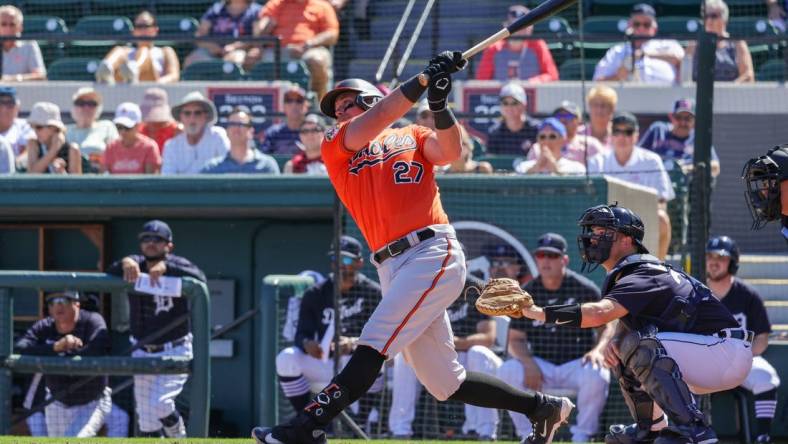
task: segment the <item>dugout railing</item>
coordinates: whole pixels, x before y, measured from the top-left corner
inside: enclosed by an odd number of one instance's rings
[[[193,338],[193,360],[176,357],[150,358],[134,358],[127,356],[80,357],[67,358],[59,357],[25,356],[13,354],[13,321],[14,289],[62,290],[67,289],[110,293],[112,298],[123,298],[132,285],[116,277],[103,273],[19,271],[0,271],[0,435],[9,434],[12,421],[11,393],[12,389],[11,373],[47,373],[77,375],[105,375],[166,374],[190,373],[189,414],[187,433],[189,437],[207,437],[209,420],[210,396],[210,324],[209,293],[205,284],[192,278],[183,277],[182,296],[190,299],[191,305],[190,313]]]

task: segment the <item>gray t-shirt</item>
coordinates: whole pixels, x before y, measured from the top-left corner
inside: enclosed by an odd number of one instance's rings
[[[16,171],[15,158],[14,153],[12,147],[9,143],[5,138],[0,136],[0,174],[14,174]]]
[[[7,51],[3,51],[2,68],[2,74],[6,75],[29,74],[35,71],[39,71],[45,74],[46,70],[41,52],[37,42],[33,41],[17,41],[16,46]]]
[[[91,154],[104,152],[108,143],[120,137],[113,122],[106,120],[100,120],[95,122],[91,128],[79,128],[74,124],[66,125],[66,141],[79,145],[81,153],[89,158]]]

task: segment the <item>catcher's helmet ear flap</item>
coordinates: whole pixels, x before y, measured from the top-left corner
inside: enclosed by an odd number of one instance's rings
[[[581,226],[581,233],[577,239],[584,270],[587,266],[590,273],[600,264],[604,262],[609,258],[612,245],[617,238],[615,232],[631,237],[638,253],[650,253],[642,243],[645,234],[644,225],[641,218],[634,212],[615,203],[610,205],[600,205],[587,209],[577,223]],[[600,227],[606,229],[604,234],[594,234],[593,227]]]
[[[742,178],[745,182],[747,190],[745,196],[753,221],[751,229],[755,230],[762,229],[768,222],[780,219],[781,211],[780,184],[782,180],[788,180],[788,143],[780,146],[776,146],[768,151],[766,155],[750,159],[745,165],[742,172]]]
[[[706,253],[712,253],[729,256],[730,260],[728,268],[728,273],[734,275],[738,272],[740,253],[736,243],[733,239],[727,236],[717,236],[709,239],[706,248]]]
[[[346,92],[357,92],[358,94],[355,100],[355,105],[365,111],[372,107],[378,101],[384,97],[379,89],[370,83],[364,80],[355,78],[351,78],[336,83],[333,89],[326,94],[322,99],[320,103],[320,110],[326,115],[336,119],[335,106],[335,102],[338,96]]]

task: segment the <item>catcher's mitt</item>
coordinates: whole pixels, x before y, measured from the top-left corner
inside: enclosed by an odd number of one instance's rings
[[[475,306],[479,312],[492,316],[509,316],[515,318],[522,317],[522,309],[533,305],[533,301],[532,296],[521,288],[518,281],[510,278],[498,278],[492,279],[487,283],[476,301]]]

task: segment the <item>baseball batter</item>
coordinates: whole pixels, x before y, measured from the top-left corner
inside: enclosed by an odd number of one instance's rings
[[[767,312],[763,302],[756,290],[735,276],[739,266],[739,250],[734,240],[727,236],[719,236],[709,239],[706,250],[706,262],[707,282],[714,295],[726,306],[743,328],[754,331],[754,338],[752,347],[753,357],[752,369],[741,386],[752,392],[755,398],[754,404],[757,422],[757,443],[770,443],[771,426],[775,416],[777,401],[777,389],[780,384],[780,379],[775,369],[761,356],[767,347],[771,328]]]
[[[148,437],[186,437],[185,424],[175,405],[175,399],[181,392],[188,378],[188,374],[170,374],[162,375],[147,374],[134,376],[134,397],[140,435]],[[172,231],[164,221],[152,220],[145,223],[138,237],[142,255],[130,255],[108,267],[107,273],[121,276],[129,282],[135,282],[141,273],[148,273],[153,281],[161,276],[190,277],[206,282],[206,278],[202,271],[187,259],[170,253],[174,248]],[[129,300],[131,319],[131,341],[136,344],[141,339],[174,323],[176,319],[189,312],[189,306],[187,298],[146,294],[130,291]],[[156,344],[143,344],[132,352],[132,357],[149,357],[182,356],[192,359],[192,337],[188,320],[177,325],[156,339]]]
[[[753,219],[753,229],[763,228],[768,222],[780,219],[782,224],[781,233],[788,243],[788,143],[770,149],[764,156],[750,159],[744,167],[743,175],[747,188],[747,200]]]
[[[24,354],[63,356],[76,356],[105,355],[109,353],[110,341],[105,322],[100,314],[88,311],[80,310],[78,292],[62,292],[47,295],[47,302],[49,316],[35,323],[15,345],[18,352]],[[111,395],[107,376],[90,377],[86,383],[84,376],[53,375],[44,375],[47,399],[56,398],[45,409],[46,430],[50,437],[94,437],[104,424],[112,406]],[[78,389],[69,392],[70,387],[76,383],[84,384]]]
[[[602,286],[602,300],[594,303],[536,306],[523,309],[523,316],[550,324],[585,328],[596,327],[620,318],[619,333],[605,350],[605,361],[619,381],[627,405],[636,423],[626,427],[622,425],[612,426],[605,443],[706,444],[717,443],[717,437],[698,408],[693,394],[703,394],[730,389],[741,384],[749,373],[752,361],[752,333],[740,327],[728,310],[714,297],[708,288],[682,271],[673,269],[649,254],[643,244],[644,226],[639,216],[630,210],[613,204],[588,208],[579,221],[582,231],[578,238],[584,265],[594,269],[600,264],[609,272]]]
[[[269,428],[255,428],[251,433],[258,443],[277,444],[325,443],[326,439],[324,430],[331,420],[369,389],[385,360],[401,352],[427,390],[438,400],[455,400],[483,407],[509,409],[528,415],[537,424],[528,442],[542,443],[551,441],[555,430],[568,416],[573,406],[569,400],[516,389],[491,376],[467,371],[459,364],[447,309],[462,291],[466,272],[464,255],[442,206],[433,172],[435,165],[446,165],[458,158],[461,150],[460,131],[446,102],[451,89],[451,75],[466,65],[459,52],[445,52],[432,59],[424,72],[430,79],[428,87],[420,84],[417,76],[406,81],[385,98],[373,85],[358,78],[341,81],[321,101],[321,112],[337,120],[338,125],[326,131],[322,154],[332,184],[369,244],[384,297],[362,330],[356,350],[345,368],[292,421]],[[409,111],[426,89],[435,121],[436,131],[415,125],[395,129],[390,126]]]
[[[489,348],[494,344],[496,335],[496,325],[494,321],[474,308],[474,303],[479,294],[477,290],[484,287],[483,281],[467,273],[462,296],[458,297],[447,310],[454,337],[455,348],[458,352],[458,361],[469,371],[475,371],[494,376],[503,361]],[[403,354],[398,354],[394,361],[391,408],[389,414],[389,429],[395,437],[408,438],[413,434],[412,425],[416,412],[416,404],[421,386],[412,368],[406,363]],[[492,441],[496,439],[499,417],[497,409],[482,408],[468,404],[464,406],[465,420],[462,426],[462,433],[468,435],[472,430],[480,439]]]

